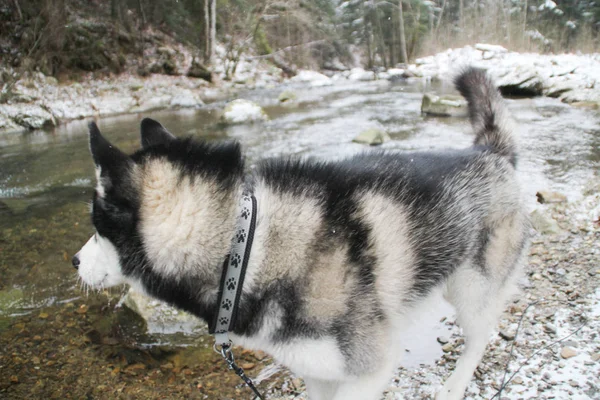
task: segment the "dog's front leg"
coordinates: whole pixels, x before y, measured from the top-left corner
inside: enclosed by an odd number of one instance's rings
[[[335,394],[338,387],[338,382],[334,381],[328,381],[319,379],[309,378],[305,378],[304,380],[309,400],[329,400],[333,399]]]

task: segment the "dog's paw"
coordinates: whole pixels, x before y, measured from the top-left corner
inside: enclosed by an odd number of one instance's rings
[[[228,290],[234,290],[236,286],[236,283],[235,278],[229,278],[226,283],[226,286]]]

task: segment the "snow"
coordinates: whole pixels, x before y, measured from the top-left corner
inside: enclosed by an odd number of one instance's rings
[[[267,116],[261,107],[252,101],[241,99],[236,99],[229,103],[225,108],[223,115],[223,120],[228,123],[235,124],[258,121],[267,119]]]
[[[332,79],[320,73],[315,71],[305,70],[300,70],[297,75],[290,79],[293,82],[298,82],[309,83],[313,87],[329,86],[333,84]]]

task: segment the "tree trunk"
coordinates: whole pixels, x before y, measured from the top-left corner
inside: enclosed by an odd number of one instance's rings
[[[406,40],[404,24],[403,9],[402,0],[398,0],[399,20],[399,28],[400,46],[400,50],[401,60],[403,63],[408,64],[408,57],[407,53]]]
[[[216,9],[216,0],[211,0],[211,17],[210,40],[210,53],[209,51],[210,60],[212,61],[214,57],[215,52],[216,34],[216,16],[217,18]]]
[[[210,25],[209,0],[204,0],[204,6],[205,28],[205,36],[204,57],[204,61],[206,64],[210,63]]]
[[[19,17],[20,22],[22,19],[23,21],[23,17],[22,13],[18,0],[14,0],[15,8]]]
[[[138,5],[142,22],[142,27],[145,27],[147,23],[147,21],[145,11],[143,5],[143,0],[138,0]]]

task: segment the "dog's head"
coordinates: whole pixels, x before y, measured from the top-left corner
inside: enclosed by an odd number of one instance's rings
[[[92,220],[96,232],[73,258],[73,264],[85,284],[94,288],[104,288],[128,282],[156,296],[166,281],[175,282],[189,281],[197,284],[208,283],[218,279],[215,266],[220,265],[227,252],[233,229],[235,210],[239,197],[243,172],[243,162],[239,145],[235,143],[213,144],[175,137],[156,121],[144,119],[141,124],[141,149],[131,155],[125,154],[106,140],[93,122],[89,126],[90,149],[96,168],[97,184],[92,203]]]
[[[135,249],[138,235],[140,194],[139,187],[139,155],[127,156],[103,137],[96,124],[92,121],[89,125],[89,145],[96,169],[97,184],[91,206],[92,220],[96,232],[73,258],[72,262],[84,283],[94,288],[110,287],[124,283],[131,283],[132,275],[131,254],[141,249]],[[177,139],[156,121],[144,119],[141,126],[142,152],[152,147],[165,146]]]

